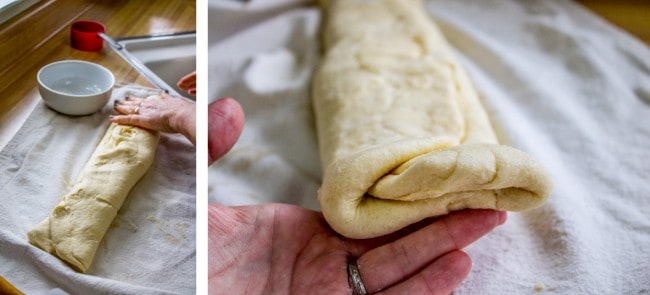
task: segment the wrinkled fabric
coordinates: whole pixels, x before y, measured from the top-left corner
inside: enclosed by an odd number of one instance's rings
[[[510,213],[506,223],[466,249],[473,261],[472,271],[454,294],[636,294],[650,292],[650,252],[645,249],[650,243],[650,166],[646,163],[650,155],[650,51],[647,46],[570,1],[455,0],[426,2],[426,9],[448,40],[476,88],[500,142],[528,153],[548,169],[554,189],[546,205],[523,213]],[[227,204],[255,204],[267,202],[292,203],[318,210],[316,197],[322,178],[309,91],[311,76],[319,61],[319,29],[321,18],[320,10],[311,1],[211,1],[209,13],[211,31],[209,42],[209,100],[224,96],[234,97],[243,105],[247,120],[242,136],[231,152],[209,169],[209,201]]]
[[[99,245],[92,264],[85,274],[78,273],[58,258],[30,244],[27,239],[27,232],[41,222],[59,202],[62,196],[68,193],[109,126],[108,116],[112,113],[113,99],[124,99],[126,95],[146,97],[153,94],[155,90],[133,86],[115,87],[110,102],[99,112],[88,116],[74,117],[58,114],[40,101],[19,131],[0,153],[0,194],[2,198],[0,205],[0,273],[16,287],[27,294],[45,294],[56,287],[70,294],[195,294],[195,262],[196,258],[195,231],[195,147],[181,135],[162,134],[151,167],[132,189]]]

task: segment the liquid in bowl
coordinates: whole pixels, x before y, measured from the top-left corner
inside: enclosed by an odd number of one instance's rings
[[[65,77],[67,78],[62,78],[55,81],[50,85],[51,89],[58,92],[67,93],[75,95],[91,95],[100,93],[102,90],[97,84],[93,84],[91,80],[81,77]]]

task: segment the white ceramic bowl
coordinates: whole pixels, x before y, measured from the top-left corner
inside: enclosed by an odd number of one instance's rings
[[[100,110],[107,103],[110,98],[115,81],[114,75],[107,69],[100,65],[90,62],[75,60],[66,60],[49,64],[40,69],[37,75],[37,79],[39,84],[39,91],[45,103],[50,107],[58,112],[70,115],[85,115],[94,113]]]

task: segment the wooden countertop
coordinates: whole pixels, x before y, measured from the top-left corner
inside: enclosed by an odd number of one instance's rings
[[[643,41],[645,44],[650,46],[650,1],[644,0],[576,0],[576,2],[582,5],[605,19],[611,23],[625,30]]]
[[[115,74],[118,83],[136,83],[148,86],[152,86],[145,78],[141,76],[108,47],[97,53],[82,52],[71,48],[69,44],[69,26],[74,20],[87,19],[95,20],[106,24],[107,34],[115,38],[122,37],[188,31],[196,30],[196,3],[192,0],[170,0],[148,1],[108,0],[43,0],[35,6],[0,26],[0,116],[0,151],[24,122],[40,98],[35,77],[38,70],[48,63],[65,59],[80,59],[102,64]],[[650,2],[643,0],[575,0],[607,20],[629,32],[650,46]]]
[[[106,45],[101,52],[84,52],[70,48],[69,31],[70,25],[73,21],[85,19],[98,21],[106,25],[106,33],[113,38],[191,31],[196,31],[196,2],[192,0],[168,0],[146,1],[110,0],[44,0],[0,26],[0,38],[2,42],[0,49],[0,150],[4,147],[22,125],[40,99],[36,77],[38,70],[45,65],[55,61],[70,59],[84,60],[101,64],[113,72],[117,83],[133,83],[153,87],[146,79],[142,77]]]

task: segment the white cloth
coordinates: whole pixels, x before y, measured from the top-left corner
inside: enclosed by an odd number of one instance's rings
[[[115,88],[110,102],[99,112],[89,116],[71,117],[57,113],[40,102],[16,135],[0,153],[0,274],[26,294],[46,294],[50,289],[59,288],[71,294],[195,294],[195,153],[193,145],[181,135],[161,134],[153,165],[131,191],[100,245],[93,262],[86,274],[79,274],[56,257],[28,243],[26,233],[44,219],[70,188],[107,129],[114,99],[124,99],[126,95],[145,96],[155,93],[152,89],[126,86]]]
[[[554,183],[554,191],[545,206],[523,213],[510,213],[508,222],[466,249],[474,261],[472,271],[455,294],[638,294],[650,291],[650,174],[650,50],[642,43],[570,1],[456,0],[426,1],[426,8],[451,43],[475,84],[501,142],[527,152],[547,168]],[[214,100],[222,96],[234,96],[242,105],[247,116],[244,132],[232,151],[209,169],[209,201],[233,205],[269,202],[286,202],[318,210],[316,195],[321,176],[309,91],[311,74],[318,62],[320,11],[309,1],[286,1],[254,0],[249,2],[211,1],[209,13],[211,33],[209,43],[209,98]]]

